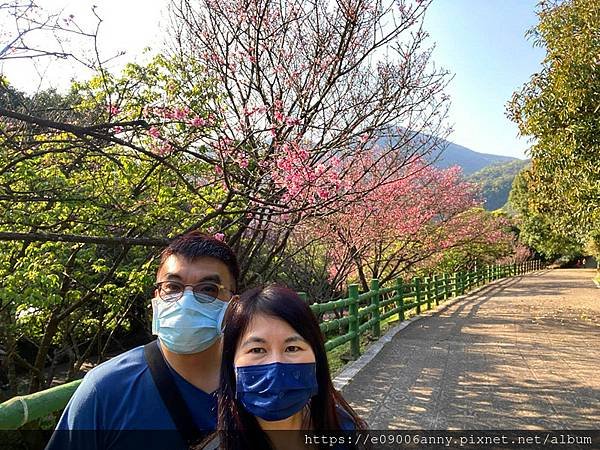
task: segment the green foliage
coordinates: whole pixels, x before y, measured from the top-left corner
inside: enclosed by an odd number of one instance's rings
[[[195,144],[212,131],[207,127],[187,127],[178,122],[160,123],[162,131],[177,148],[195,148],[196,158],[181,150],[160,156],[157,141],[146,133],[145,127],[126,128],[119,133],[110,129],[112,117],[106,106],[119,108],[119,122],[133,122],[140,118],[144,107],[167,104],[172,108],[193,108],[196,115],[205,115],[204,104],[217,98],[199,67],[159,57],[146,66],[129,64],[120,78],[103,73],[86,83],[76,83],[69,95],[62,96],[51,90],[30,97],[4,89],[4,98],[10,98],[14,109],[49,120],[94,127],[106,133],[102,139],[1,119],[5,127],[0,136],[0,232],[39,233],[104,238],[107,244],[32,241],[0,241],[0,312],[3,325],[0,335],[11,356],[20,341],[26,340],[38,347],[35,359],[19,363],[32,372],[31,391],[48,382],[38,372],[44,369],[48,361],[61,362],[68,358],[72,368],[77,369],[93,349],[102,353],[109,334],[115,330],[147,329],[147,310],[138,304],[145,304],[154,279],[156,248],[148,245],[123,246],[110,240],[116,237],[139,238],[165,238],[174,236],[200,223],[207,229],[218,226],[216,217],[210,218],[210,214],[227,194],[221,185],[211,182],[212,165],[202,157],[203,147]],[[111,140],[117,133],[122,144]]]
[[[515,177],[525,166],[529,164],[529,161],[517,160],[507,162],[497,163],[486,167],[467,177],[467,181],[475,183],[481,187],[482,195],[485,200],[484,208],[490,211],[502,208],[507,203],[510,191]]]
[[[560,2],[544,2],[540,4],[540,22],[530,33],[536,45],[545,47],[546,54],[541,71],[533,75],[528,83],[515,93],[509,107],[509,115],[518,124],[521,134],[533,137],[535,142],[531,149],[532,167],[527,178],[527,209],[539,222],[537,235],[547,235],[553,249],[564,236],[570,241],[583,243],[590,231],[600,229],[600,167],[598,163],[600,152],[600,41],[597,36],[600,25],[600,3],[595,0],[569,0]]]
[[[563,256],[571,258],[581,254],[581,246],[578,240],[561,232],[559,227],[554,226],[552,214],[539,213],[535,206],[537,200],[534,192],[530,189],[531,169],[523,169],[515,179],[510,194],[509,203],[517,212],[516,220],[520,230],[520,240],[543,255],[548,259],[553,259]]]
[[[595,230],[589,234],[584,249],[587,255],[595,256],[594,257],[598,263],[600,261],[600,230]],[[600,262],[599,266],[600,269]]]

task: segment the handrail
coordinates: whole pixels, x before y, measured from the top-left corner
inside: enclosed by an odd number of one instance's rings
[[[42,418],[55,411],[59,411],[64,408],[82,380],[76,380],[71,382],[53,387],[46,390],[23,396],[16,396],[1,404],[0,405],[0,430],[6,430],[17,429],[25,424]]]

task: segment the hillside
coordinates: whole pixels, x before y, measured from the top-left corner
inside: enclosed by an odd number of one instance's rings
[[[434,161],[434,165],[439,168],[445,168],[456,165],[461,167],[465,176],[469,176],[491,165],[513,162],[521,162],[517,158],[506,156],[481,153],[472,150],[463,146],[447,141],[447,147],[439,157]]]
[[[476,183],[481,186],[484,198],[486,199],[484,206],[487,210],[493,210],[501,208],[506,204],[515,176],[525,167],[531,162],[528,160],[523,160],[515,159],[508,162],[493,164],[478,171],[466,177],[468,181]]]

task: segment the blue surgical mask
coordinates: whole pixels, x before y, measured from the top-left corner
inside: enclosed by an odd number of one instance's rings
[[[206,303],[195,300],[200,294],[195,294],[190,290],[186,290],[179,300],[172,302],[166,302],[157,297],[152,299],[153,314],[152,333],[158,336],[161,342],[172,352],[182,354],[198,353],[206,349],[216,342],[222,333],[221,329],[223,317],[227,307],[227,303],[209,296],[205,295]]]
[[[282,420],[290,417],[301,410],[318,391],[315,363],[284,363],[276,362],[271,364],[236,367],[236,398],[245,408],[250,413],[265,420],[272,421]]]

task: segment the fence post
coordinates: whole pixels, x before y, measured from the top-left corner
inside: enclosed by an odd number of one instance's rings
[[[439,277],[440,279],[439,275],[434,275],[433,279],[434,281],[434,298],[436,306],[440,305],[439,304]]]
[[[359,297],[358,285],[352,284],[348,286],[349,297],[351,300],[349,307],[349,332],[353,334],[350,342],[351,344],[351,355],[353,359],[357,359],[360,355],[359,327],[358,308]]]
[[[379,279],[371,279],[371,290],[373,293],[371,299],[371,305],[376,305],[375,309],[372,315],[372,317],[376,319],[376,323],[373,325],[372,330],[373,336],[379,338],[380,336],[380,311],[379,307],[380,303],[379,284]]]
[[[415,296],[417,304],[416,307],[416,313],[417,315],[421,313],[421,281],[419,277],[416,277],[412,280],[414,281],[415,289]]]
[[[452,277],[452,297],[457,297],[458,295],[458,281],[457,272],[453,272]]]
[[[396,304],[400,309],[399,313],[399,317],[400,321],[404,321],[405,320],[404,311],[403,286],[403,282],[401,278],[397,278],[396,281],[396,298],[397,296]]]
[[[449,277],[448,273],[444,273],[443,276],[443,282],[444,290],[443,299],[446,300],[448,299],[450,295],[449,286]]]
[[[431,284],[431,278],[429,277],[425,277],[423,282],[424,286],[425,299],[427,304],[427,310],[431,310],[431,299],[432,295]]]

